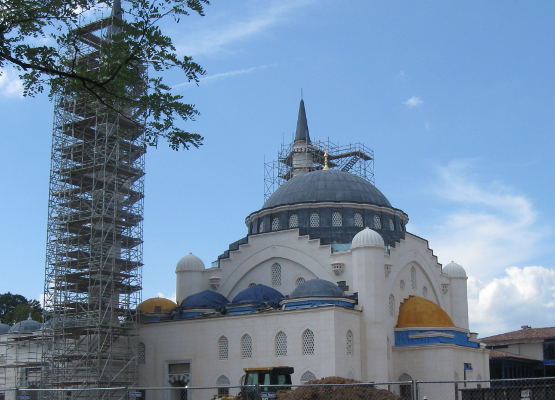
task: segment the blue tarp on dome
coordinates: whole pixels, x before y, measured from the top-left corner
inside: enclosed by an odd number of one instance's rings
[[[318,279],[313,279],[307,281],[296,287],[296,289],[290,294],[289,298],[321,297],[345,297],[343,290],[334,283],[326,280]]]
[[[210,290],[206,290],[189,296],[182,301],[181,306],[182,309],[207,308],[211,308],[215,309],[221,313],[229,302],[226,297],[216,292]]]
[[[285,297],[278,291],[270,287],[261,284],[257,284],[242,291],[234,298],[231,304],[236,306],[243,304],[263,305],[267,305],[273,307],[278,307],[280,300]]]

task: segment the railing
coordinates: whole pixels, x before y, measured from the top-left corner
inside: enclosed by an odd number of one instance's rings
[[[551,378],[536,378],[497,380],[437,381],[416,381],[373,383],[330,384],[276,385],[269,386],[255,385],[198,387],[193,386],[179,387],[131,387],[79,389],[0,388],[0,400],[38,400],[47,399],[70,400],[77,399],[164,400],[261,400],[277,398],[281,400],[421,400],[425,398],[429,400],[555,400],[555,377]]]

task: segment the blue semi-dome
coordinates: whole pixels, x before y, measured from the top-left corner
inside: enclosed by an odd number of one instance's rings
[[[344,297],[344,291],[334,283],[326,280],[320,279],[313,279],[305,282],[296,287],[296,289],[290,294],[289,298],[293,299],[294,298],[321,297]]]
[[[210,290],[206,290],[189,296],[184,299],[181,304],[181,308],[185,310],[190,309],[207,308],[214,309],[220,311],[230,302],[226,297],[219,293]]]
[[[246,289],[237,294],[233,300],[231,305],[250,304],[258,304],[262,305],[266,304],[272,307],[278,307],[280,299],[285,297],[277,290],[267,286],[261,284],[257,284]]]
[[[10,328],[10,326],[5,324],[0,323],[0,334],[5,334],[9,332]]]
[[[10,328],[9,333],[31,333],[35,331],[40,330],[42,326],[42,324],[38,322],[31,319],[27,319],[16,323]]]
[[[306,173],[288,181],[279,187],[268,199],[264,204],[262,209],[271,208],[284,205],[290,205],[302,203],[337,202],[368,204],[380,206],[391,207],[390,203],[387,199],[373,184],[362,178],[345,171],[335,170],[322,170]]]

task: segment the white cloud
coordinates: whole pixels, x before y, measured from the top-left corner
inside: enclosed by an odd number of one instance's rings
[[[419,96],[412,96],[411,98],[404,102],[402,103],[412,108],[420,105],[424,103],[423,102]]]
[[[480,333],[481,337],[517,330],[523,325],[529,325],[533,327],[540,327],[555,326],[555,271],[539,266],[528,266],[523,268],[514,267],[506,268],[504,276],[494,279],[490,282],[485,284],[474,277],[469,277],[468,283],[469,305],[469,314],[471,329]]]
[[[441,224],[433,227],[427,236],[436,252],[444,261],[457,260],[469,274],[488,281],[498,276],[509,266],[525,262],[533,255],[537,255],[540,248],[539,243],[549,232],[537,222],[537,213],[528,199],[521,195],[514,194],[512,190],[497,182],[493,182],[488,185],[480,185],[472,176],[471,162],[465,161],[453,161],[448,166],[438,168],[439,179],[434,183],[436,187],[435,194],[442,202],[450,204],[450,209],[456,206],[455,210],[440,218]]]
[[[204,83],[208,83],[213,82],[217,80],[224,79],[231,76],[249,73],[260,69],[264,69],[270,67],[274,67],[278,64],[269,64],[267,65],[263,65],[240,70],[232,71],[205,76],[200,78],[198,82]],[[193,82],[185,82],[180,84],[175,85],[171,88],[176,88],[193,84],[196,84]]]
[[[270,4],[260,10],[253,15],[242,20],[235,20],[228,18],[225,24],[220,23],[218,26],[213,26],[208,29],[204,29],[196,30],[194,34],[186,37],[186,40],[182,41],[176,40],[176,47],[180,53],[191,55],[195,57],[206,54],[213,54],[222,51],[224,47],[230,44],[259,34],[266,29],[281,22],[294,10],[314,2],[314,0],[290,0],[286,1],[272,1],[268,3],[256,3],[256,7],[262,4]]]
[[[175,302],[176,302],[176,293],[171,294],[173,295],[167,296],[163,293],[162,292],[158,292],[157,295],[157,297],[162,298],[166,298]]]
[[[9,97],[23,97],[23,86],[22,82],[19,78],[15,70],[10,68],[2,68],[0,71],[0,94]]]

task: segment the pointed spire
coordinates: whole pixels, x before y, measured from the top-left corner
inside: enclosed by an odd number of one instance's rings
[[[301,99],[299,109],[296,132],[294,141],[304,141],[308,144],[311,144],[310,139],[307,121],[305,109],[304,105],[304,101],[305,100]]]

